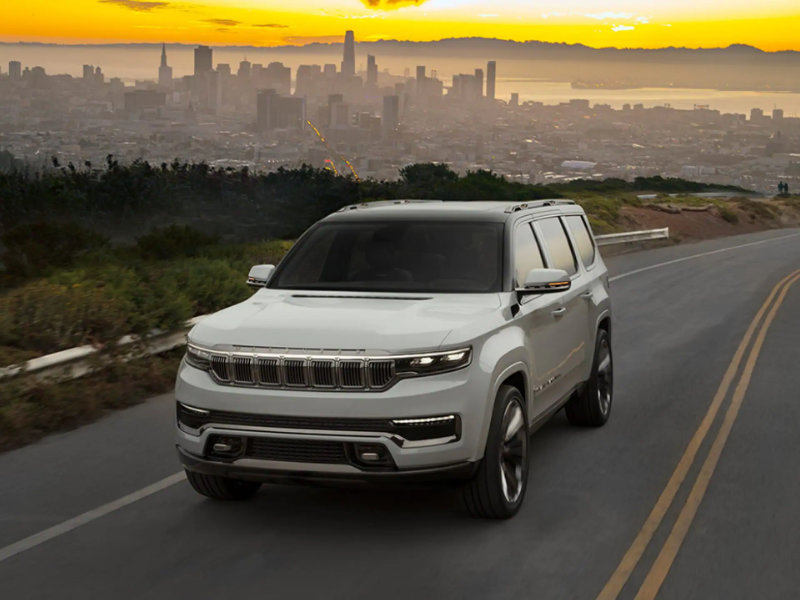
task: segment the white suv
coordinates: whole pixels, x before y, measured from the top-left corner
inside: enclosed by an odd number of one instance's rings
[[[177,447],[190,483],[198,493],[218,499],[243,499],[254,494],[262,482],[324,479],[415,480],[463,480],[463,498],[473,515],[508,518],[518,511],[527,489],[529,433],[563,406],[571,423],[599,427],[609,418],[612,396],[611,316],[607,272],[581,208],[570,200],[548,200],[517,204],[505,202],[450,202],[403,200],[348,206],[318,222],[301,237],[277,268],[267,264],[253,267],[247,283],[260,288],[250,299],[203,319],[188,335],[188,349],[177,376]]]

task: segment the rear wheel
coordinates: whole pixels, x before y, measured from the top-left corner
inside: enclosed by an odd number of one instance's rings
[[[603,329],[598,329],[591,377],[582,390],[578,392],[567,402],[565,409],[568,419],[573,425],[597,427],[604,425],[610,416],[613,396],[613,363],[609,334]]]
[[[505,385],[500,388],[496,399],[484,457],[474,477],[463,487],[462,494],[467,508],[472,515],[484,518],[502,519],[512,517],[518,510],[522,503],[527,486],[529,455],[529,430],[524,400],[518,389],[512,386]]]
[[[189,482],[195,491],[204,496],[218,500],[244,500],[251,497],[256,494],[261,485],[260,483],[233,479],[219,476],[197,473],[186,470],[186,475]]]

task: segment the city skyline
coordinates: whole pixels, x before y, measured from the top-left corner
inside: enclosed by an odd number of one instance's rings
[[[800,8],[792,0],[769,0],[754,7],[750,1],[732,0],[722,6],[713,0],[681,0],[659,4],[642,0],[612,0],[601,7],[589,0],[566,0],[555,5],[502,0],[489,4],[466,0],[345,0],[334,8],[320,0],[299,0],[289,8],[275,0],[198,0],[178,3],[167,0],[75,0],[67,4],[53,0],[8,0],[5,12],[13,17],[0,22],[0,42],[28,41],[71,43],[151,42],[273,46],[339,41],[341,30],[358,28],[355,43],[383,39],[430,41],[450,37],[492,37],[519,41],[534,40],[583,44],[594,47],[723,47],[733,44],[748,44],[766,50],[800,50],[800,39],[796,35],[800,22]]]

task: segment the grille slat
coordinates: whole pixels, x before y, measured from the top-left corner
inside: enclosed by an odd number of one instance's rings
[[[339,366],[341,377],[340,379],[342,388],[364,388],[364,377],[363,362],[359,361],[341,361]]]
[[[233,378],[236,383],[250,384],[255,383],[253,376],[252,365],[252,359],[248,357],[233,357],[232,360],[233,374]]]
[[[311,363],[312,385],[314,387],[322,387],[331,388],[336,385],[334,367],[335,369],[335,362],[331,360],[313,360]]]
[[[278,359],[267,359],[261,358],[257,360],[259,383],[263,385],[280,385],[280,363]]]
[[[211,359],[211,368],[215,376],[221,381],[225,382],[229,381],[229,377],[227,365],[227,357],[215,355]]]
[[[370,383],[371,387],[376,387],[380,388],[384,387],[390,383],[393,377],[393,361],[373,361],[369,363]]]
[[[285,384],[294,387],[306,387],[307,385],[305,362],[304,360],[288,359],[284,361]]]

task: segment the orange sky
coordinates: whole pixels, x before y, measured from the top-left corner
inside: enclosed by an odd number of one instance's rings
[[[40,41],[66,43],[119,42],[172,42],[268,46],[307,43],[313,41],[340,41],[345,30],[354,29],[357,41],[396,39],[423,41],[451,37],[474,36],[587,44],[591,46],[645,47],[682,46],[707,48],[743,42],[767,50],[800,49],[800,0],[724,0],[609,0],[601,5],[595,0],[562,0],[558,2],[523,0],[344,0],[338,3],[320,0],[128,0],[3,0],[4,19],[0,23],[0,41]]]

